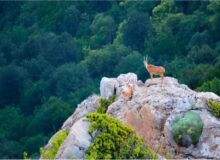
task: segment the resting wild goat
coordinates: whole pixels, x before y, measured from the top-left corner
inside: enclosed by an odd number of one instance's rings
[[[161,66],[155,66],[151,64],[148,64],[148,61],[146,57],[144,59],[144,64],[146,68],[150,75],[151,79],[153,79],[153,75],[159,75],[163,81],[165,70],[165,68]]]
[[[122,94],[126,100],[131,100],[131,99],[133,95],[133,88],[131,84],[128,84],[128,87],[127,91],[123,91]]]

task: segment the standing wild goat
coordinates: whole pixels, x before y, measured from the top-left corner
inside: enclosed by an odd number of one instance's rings
[[[152,80],[154,74],[155,75],[160,75],[160,76],[163,81],[165,70],[165,68],[161,66],[155,66],[151,64],[148,64],[148,61],[146,57],[144,57],[144,64],[151,77]]]
[[[131,100],[133,95],[133,87],[130,83],[129,85],[128,83],[127,90],[122,92],[122,94],[126,100]]]

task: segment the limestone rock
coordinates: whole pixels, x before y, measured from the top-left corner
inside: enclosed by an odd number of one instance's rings
[[[100,83],[100,91],[101,97],[108,99],[111,96],[116,92],[115,94],[120,95],[121,93],[124,89],[123,87],[126,87],[128,84],[137,85],[137,75],[133,73],[130,73],[126,74],[122,74],[120,75],[116,78],[111,78],[103,77]]]
[[[115,102],[108,107],[107,113],[133,128],[138,135],[142,136],[145,142],[156,151],[158,151],[159,157],[163,159],[167,153],[171,153],[176,158],[209,158],[220,159],[220,120],[216,118],[210,113],[206,102],[211,99],[220,102],[220,97],[213,93],[209,92],[195,92],[185,85],[178,83],[177,79],[170,77],[165,77],[163,81],[159,78],[149,79],[144,83],[138,80],[136,75],[132,73],[118,75],[118,78],[109,78],[105,77],[101,80],[100,87],[100,91],[101,97],[108,98],[114,93],[114,89],[116,88],[117,97]],[[86,116],[89,112],[95,111],[98,105],[99,96],[92,96],[80,104],[73,115],[64,123],[62,129],[66,130],[70,130],[70,134],[64,142],[57,155],[57,158],[85,158],[85,150],[89,145],[91,140],[89,136],[86,132],[89,126],[88,122],[82,121],[82,118]],[[175,117],[190,111],[198,113],[203,123],[203,131],[197,144],[193,145],[187,144],[188,147],[180,147],[173,141],[171,133],[172,123]],[[126,100],[122,94],[123,89],[129,84],[132,84],[134,90],[131,100]]]
[[[177,80],[173,78],[169,77],[165,77],[163,81],[159,78],[150,79],[146,81],[144,85],[137,85],[134,92],[134,95],[131,101],[125,101],[122,97],[118,97],[117,101],[112,104],[108,109],[107,113],[108,113],[115,117],[119,120],[128,125],[132,127],[138,135],[142,136],[147,144],[148,144],[156,151],[161,148],[159,152],[164,157],[169,151],[173,154],[175,158],[183,158],[187,157],[196,158],[220,158],[219,154],[220,152],[220,144],[218,140],[215,143],[213,138],[216,133],[220,133],[219,126],[220,121],[211,115],[207,109],[206,100],[213,99],[219,101],[220,97],[212,93],[198,93],[192,90],[185,85],[179,84]],[[204,124],[204,128],[198,144],[192,148],[182,147],[177,146],[177,145],[172,138],[171,133],[171,126],[172,122],[176,116],[184,113],[193,110],[193,104],[197,107],[195,111],[199,113]],[[210,129],[211,125],[215,127],[211,131]],[[211,136],[209,135],[213,135],[212,138],[207,138]],[[212,151],[211,148],[216,149]],[[202,148],[203,153],[200,152]],[[218,139],[216,136],[215,139]]]
[[[211,92],[201,92],[197,93],[197,98],[204,99],[216,100],[217,102],[219,99],[219,97],[215,94]]]
[[[70,129],[75,122],[81,118],[85,117],[88,113],[96,111],[96,109],[98,105],[99,101],[98,103],[100,97],[96,95],[93,95],[89,97],[79,104],[75,111],[64,123],[62,127],[63,130],[70,130]]]
[[[88,132],[89,128],[89,122],[84,120],[84,118],[83,118],[74,123],[74,124],[71,128],[68,136],[63,143],[58,152],[56,156],[56,159],[79,159],[84,158],[85,160],[85,151],[89,146],[91,143],[91,137]]]
[[[137,79],[137,75],[133,73],[129,73],[125,74],[122,74],[117,77],[117,82],[118,80],[119,86],[121,86],[127,84],[131,84],[136,85],[138,80]]]
[[[119,85],[116,79],[114,78],[109,78],[106,77],[102,78],[102,79],[100,83],[100,91],[101,97],[108,99],[109,97],[113,95],[116,90],[117,93],[117,87],[118,89]]]

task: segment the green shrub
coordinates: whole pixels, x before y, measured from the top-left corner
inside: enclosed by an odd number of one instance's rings
[[[115,101],[116,97],[116,95],[112,95],[109,99],[109,100],[102,98],[100,98],[99,102],[99,106],[98,106],[96,111],[99,113],[106,113],[106,112],[108,108],[108,106],[109,106]]]
[[[130,128],[114,118],[106,114],[102,114],[95,112],[96,113],[91,113],[87,115],[87,118],[91,123],[90,127],[89,132],[91,135],[95,132],[95,136],[93,140],[93,142],[90,146],[86,151],[86,158],[89,159],[128,159],[143,158],[152,159],[156,158],[156,154],[149,147],[144,144],[143,139],[140,138],[136,136],[135,132]]]
[[[203,129],[203,123],[200,117],[197,113],[193,112],[188,112],[181,116],[177,116],[173,122],[172,124],[172,128],[171,132],[174,140],[178,145],[183,146],[184,146],[185,141],[184,137],[187,137],[184,135],[187,135],[190,139],[191,143],[195,145],[196,144],[198,143],[199,139]]]
[[[29,158],[28,159],[28,154],[25,150],[23,153],[23,158],[24,160],[28,160]]]
[[[220,118],[220,103],[216,102],[212,100],[209,100],[207,103],[211,111],[211,112],[215,117]]]
[[[66,131],[64,131],[60,130],[54,138],[53,138],[51,143],[52,145],[49,149],[45,151],[43,147],[40,148],[40,153],[44,160],[45,159],[55,159],[55,157],[59,149],[63,142],[66,138],[68,136],[68,132]]]
[[[213,79],[208,81],[206,81],[200,86],[195,89],[198,91],[206,91],[213,92],[219,95],[220,95],[220,79],[216,78]]]

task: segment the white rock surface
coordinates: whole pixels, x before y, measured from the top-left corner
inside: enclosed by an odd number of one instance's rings
[[[109,78],[106,77],[102,78],[102,79],[100,83],[100,91],[101,97],[108,99],[108,98],[114,94],[114,90],[118,91],[117,90],[117,89],[119,86],[119,85],[116,79],[114,78]]]
[[[90,146],[91,142],[91,137],[88,132],[89,128],[89,122],[84,120],[84,118],[80,119],[71,127],[71,128],[68,136],[63,143],[58,152],[56,156],[56,159],[77,159],[86,158],[85,154],[85,150]]]
[[[108,98],[114,94],[114,91],[116,91],[116,94],[119,95],[120,95],[123,90],[123,87],[125,87],[129,84],[137,85],[137,75],[133,73],[130,73],[126,74],[122,74],[120,75],[116,78],[111,78],[103,77],[100,83],[100,91],[101,97],[108,99]]]
[[[132,84],[136,85],[138,80],[137,79],[137,75],[133,73],[128,73],[126,74],[122,74],[117,77],[117,80],[120,86],[122,86],[128,84]]]

